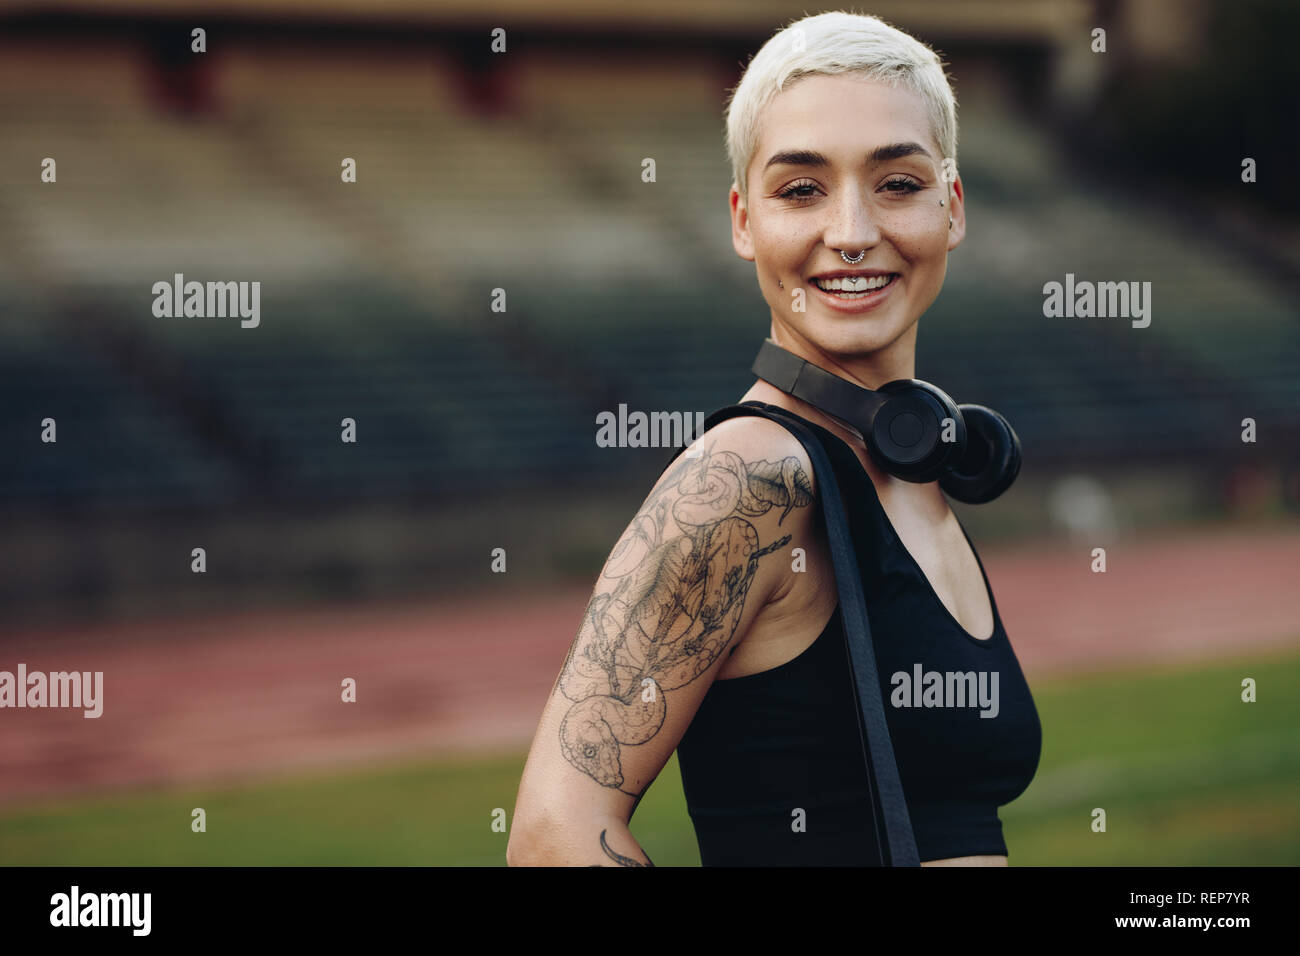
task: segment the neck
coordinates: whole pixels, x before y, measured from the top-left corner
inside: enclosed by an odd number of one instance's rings
[[[798,332],[774,320],[768,335],[778,346],[854,384],[874,390],[890,381],[915,378],[915,345],[916,323],[912,324],[905,333],[885,347],[870,352],[856,353],[832,352],[813,343]]]
[[[774,322],[770,336],[775,343],[796,355],[856,385],[875,389],[889,381],[914,377],[914,349],[915,325],[891,345],[878,351],[856,355],[833,354],[817,347],[796,332]],[[856,427],[758,378],[740,401],[756,400],[783,408],[820,425],[839,437],[854,449],[878,491],[885,491],[906,483],[881,470],[869,456],[865,440]]]

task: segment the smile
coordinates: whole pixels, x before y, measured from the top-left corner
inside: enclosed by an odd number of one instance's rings
[[[812,284],[821,290],[837,298],[848,300],[861,299],[889,286],[898,278],[898,274],[892,273],[887,275],[846,277],[839,277],[811,280]]]

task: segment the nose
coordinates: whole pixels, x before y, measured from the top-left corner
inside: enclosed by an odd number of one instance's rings
[[[877,218],[877,211],[868,196],[860,188],[848,187],[840,190],[830,206],[829,220],[824,235],[825,244],[833,250],[846,250],[851,256],[862,250],[869,249],[881,241],[881,232]]]

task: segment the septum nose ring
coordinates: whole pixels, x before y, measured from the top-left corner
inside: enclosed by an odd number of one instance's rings
[[[862,261],[865,255],[865,248],[859,252],[855,258],[850,258],[844,250],[840,250],[840,254],[843,260],[848,264],[856,264]]]

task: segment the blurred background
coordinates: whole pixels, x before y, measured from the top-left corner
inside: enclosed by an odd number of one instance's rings
[[[778,27],[817,8],[776,1],[243,0],[221,4],[70,0],[54,5],[0,0],[0,669],[104,671],[104,716],[59,710],[0,711],[0,864],[503,864],[509,818],[530,737],[603,561],[672,451],[596,446],[596,414],[617,409],[707,412],[740,398],[770,319],[752,271],[731,249],[722,105],[749,58]],[[920,322],[917,376],[1008,415],[1022,439],[1026,463],[1015,487],[990,507],[953,506],[977,545],[1044,722],[1044,753],[1034,784],[1002,813],[1013,864],[1294,864],[1300,861],[1300,258],[1292,115],[1299,6],[1277,0],[890,2],[864,7],[940,50],[955,82],[969,226],[938,301]],[[1152,320],[1044,318],[1042,285],[1066,277],[1152,283]],[[631,830],[658,865],[699,864],[674,757],[638,809]],[[155,318],[152,283],[260,280],[261,325],[245,330],[237,318]],[[206,809],[208,833],[190,832],[192,808]],[[339,703],[342,679],[357,681],[357,703]],[[1094,807],[1107,809],[1107,833],[1090,830]],[[1241,702],[1242,679],[1257,681],[1258,702]],[[57,183],[41,182],[44,158],[57,160]],[[339,181],[344,158],[356,160],[357,182]],[[41,442],[43,419],[57,421],[57,443]],[[206,30],[206,53],[191,53],[193,28]],[[1090,570],[1096,547],[1107,549],[1107,573]],[[356,442],[340,441],[342,419],[356,420]],[[642,158],[655,159],[658,180],[642,182]],[[491,53],[492,29],[505,30],[506,52]],[[1242,442],[1242,419],[1256,420],[1257,441]]]

